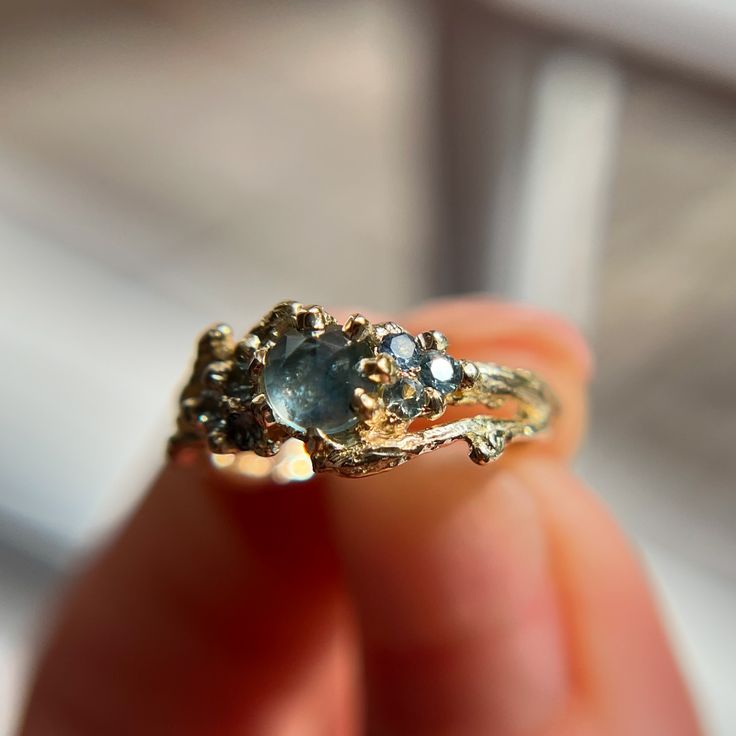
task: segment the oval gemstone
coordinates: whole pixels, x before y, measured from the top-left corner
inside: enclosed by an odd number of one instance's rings
[[[315,426],[329,434],[343,431],[358,423],[358,418],[350,403],[356,387],[371,388],[371,383],[358,372],[357,365],[362,358],[371,357],[371,348],[364,343],[350,341],[337,326],[331,326],[321,334],[314,336],[293,329],[286,332],[268,352],[264,372],[264,381],[267,398],[277,420],[284,424],[303,431]]]

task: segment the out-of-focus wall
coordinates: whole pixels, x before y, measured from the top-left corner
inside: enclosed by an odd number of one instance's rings
[[[736,320],[736,95],[675,81],[658,74],[632,70],[621,132],[618,179],[614,192],[610,234],[600,271],[600,298],[595,345],[599,369],[594,391],[596,437],[611,439],[611,456],[636,460],[660,474],[661,480],[643,490],[623,487],[619,493],[637,508],[637,522],[653,534],[736,580],[736,500],[733,479],[736,475],[736,455],[731,451],[736,432]]]
[[[736,501],[733,479],[736,474],[736,457],[731,446],[736,435],[736,392],[732,383],[736,370],[736,214],[736,96],[729,90],[631,65],[618,145],[618,171],[612,196],[609,234],[601,260],[594,346],[598,372],[593,386],[591,428],[581,463],[582,474],[609,503],[620,521],[643,549],[679,652],[702,709],[708,734],[728,735],[736,729],[736,710],[732,693],[736,640],[730,621],[736,613]]]
[[[4,26],[0,52],[0,212],[5,258],[2,328],[18,356],[18,383],[34,368],[44,400],[17,410],[2,450],[6,489],[0,503],[25,516],[40,514],[47,528],[73,539],[92,497],[105,504],[97,489],[110,487],[111,452],[122,459],[143,448],[152,419],[169,411],[174,377],[182,372],[194,334],[215,319],[230,321],[242,332],[271,304],[286,297],[328,304],[395,310],[426,296],[431,268],[431,178],[428,34],[414,4],[327,2],[307,5],[296,3],[168,7],[154,4],[158,11],[131,10]],[[64,423],[64,436],[49,431],[36,438],[34,450],[68,471],[39,479],[30,462],[19,468],[12,459],[27,457],[28,436]],[[80,468],[99,464],[106,469],[79,482]],[[88,400],[91,385],[99,385],[95,408]],[[105,391],[105,382],[115,383],[115,393]]]

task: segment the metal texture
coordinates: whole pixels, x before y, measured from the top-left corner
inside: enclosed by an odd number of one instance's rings
[[[496,364],[457,360],[462,373],[458,388],[445,395],[431,387],[425,387],[420,417],[437,420],[450,405],[479,405],[501,412],[467,417],[413,431],[408,426],[417,417],[405,421],[391,412],[384,403],[382,388],[407,375],[417,375],[398,366],[393,356],[380,351],[381,342],[387,335],[406,332],[394,322],[373,324],[361,314],[351,315],[340,328],[348,340],[367,343],[374,357],[361,360],[357,367],[376,389],[355,388],[352,405],[360,421],[352,428],[330,436],[318,426],[301,430],[278,421],[265,393],[263,373],[269,351],[287,330],[296,329],[316,337],[337,321],[323,308],[289,301],[279,303],[237,343],[228,325],[220,324],[209,329],[200,339],[191,377],[181,395],[177,430],[168,444],[172,458],[184,447],[204,447],[216,456],[247,453],[271,459],[289,438],[303,441],[315,472],[330,472],[349,477],[361,477],[391,469],[415,457],[461,439],[469,445],[471,459],[481,465],[497,459],[511,440],[531,437],[547,427],[558,406],[550,389],[528,370],[507,368]],[[427,331],[415,337],[420,349],[447,352],[447,339],[438,331]],[[221,468],[233,463],[215,462]]]

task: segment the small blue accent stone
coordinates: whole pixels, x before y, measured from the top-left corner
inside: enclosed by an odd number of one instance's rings
[[[448,395],[457,389],[460,383],[462,375],[460,364],[447,354],[435,350],[426,352],[422,358],[420,375],[425,385],[435,389],[444,396]]]
[[[264,381],[267,398],[277,420],[300,431],[316,426],[329,434],[343,431],[357,424],[358,418],[351,405],[354,389],[359,386],[370,390],[372,385],[357,369],[358,362],[372,354],[370,347],[364,343],[350,341],[337,326],[331,326],[315,337],[295,330],[288,330],[268,352],[264,372]]]
[[[393,357],[400,368],[405,370],[417,367],[419,356],[419,349],[414,338],[410,335],[406,333],[400,333],[398,334],[389,334],[384,337],[380,344],[380,352],[389,354]]]
[[[424,405],[423,385],[415,379],[409,378],[402,378],[392,385],[386,387],[383,396],[384,402],[388,410],[403,420],[410,420],[419,415]]]

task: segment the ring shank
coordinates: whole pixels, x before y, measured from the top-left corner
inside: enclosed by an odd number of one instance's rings
[[[393,436],[367,436],[347,446],[322,445],[311,455],[316,471],[326,470],[353,477],[357,477],[377,473],[397,466],[413,458],[459,440],[465,441],[470,447],[470,458],[478,464],[485,464],[498,458],[509,442],[521,438],[529,438],[546,429],[557,410],[557,401],[550,388],[530,371],[523,369],[513,369],[496,364],[475,362],[476,375],[472,383],[447,399],[449,405],[481,405],[491,409],[503,408],[511,400],[515,402],[515,412],[510,418],[485,413],[433,425],[423,430],[409,431]]]
[[[479,374],[472,386],[464,390],[459,397],[451,399],[451,403],[458,405],[480,404],[492,409],[498,408],[510,400],[516,400],[516,414],[508,419],[499,419],[498,423],[505,422],[512,436],[531,436],[545,429],[558,409],[557,400],[550,388],[533,373],[525,369],[514,369],[494,363],[472,362]]]

